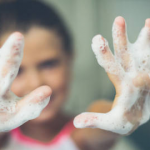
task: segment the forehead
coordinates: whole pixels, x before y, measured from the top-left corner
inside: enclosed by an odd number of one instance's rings
[[[33,27],[26,33],[24,35],[25,40],[24,53],[22,64],[31,62],[34,63],[38,62],[39,61],[43,61],[43,59],[51,58],[55,57],[59,57],[64,54],[63,48],[63,44],[61,39],[57,33],[53,30],[50,30],[38,27]]]

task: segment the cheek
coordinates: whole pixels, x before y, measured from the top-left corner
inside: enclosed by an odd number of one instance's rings
[[[24,80],[17,78],[13,81],[11,88],[12,92],[14,92],[17,96],[21,97],[24,96],[24,90],[25,92],[27,87],[25,85]]]
[[[69,66],[65,65],[66,64],[61,64],[60,66],[53,69],[46,69],[42,71],[41,70],[39,71],[38,72],[40,78],[39,79],[41,84],[40,84],[37,86],[47,85],[51,87],[54,95],[65,96],[65,95],[68,91],[68,87],[70,80],[70,71]],[[30,88],[30,87],[27,80],[27,76],[23,75],[24,76],[18,77],[16,78],[13,83],[11,87],[11,89],[17,96],[21,97],[30,92],[36,88],[38,87]]]
[[[45,84],[46,84],[52,88],[53,92],[57,91],[58,90],[62,90],[67,88],[69,83],[69,75],[70,77],[69,73],[70,75],[69,71],[70,72],[67,66],[63,65],[55,69],[51,70],[43,71],[42,75],[43,77],[44,79],[45,77]]]

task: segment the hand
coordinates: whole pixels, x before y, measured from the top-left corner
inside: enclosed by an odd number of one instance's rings
[[[12,82],[15,78],[18,72],[19,68],[23,55],[24,38],[22,34],[18,32],[14,32],[8,39],[5,43],[0,50],[0,132],[5,131],[7,131],[15,128],[19,126],[27,121],[35,118],[39,115],[42,110],[48,103],[50,99],[50,96],[52,92],[50,88],[47,86],[43,86],[38,88],[26,96],[21,98],[16,96],[10,89]]]
[[[74,125],[78,128],[84,128],[88,127],[93,128],[99,128],[121,134],[129,134],[135,130],[139,126],[143,124],[149,120],[150,114],[150,19],[146,19],[145,26],[141,31],[137,40],[134,44],[129,43],[126,32],[126,27],[125,20],[121,17],[117,17],[114,22],[113,29],[113,39],[115,52],[114,56],[109,48],[108,43],[101,35],[95,36],[92,41],[92,49],[96,56],[98,63],[104,68],[108,75],[108,76],[114,85],[116,90],[116,94],[111,111],[107,113],[83,113],[77,116],[74,121]]]

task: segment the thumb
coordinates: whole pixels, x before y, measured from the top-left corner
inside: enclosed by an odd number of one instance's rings
[[[85,112],[83,113],[82,113],[79,115],[75,117],[74,122],[75,127],[80,128],[97,128],[106,129],[107,131],[108,127],[107,127],[110,121],[109,117],[110,118],[111,117],[107,114],[109,113],[97,113]]]
[[[50,95],[51,97],[52,92],[51,88],[47,86],[42,86],[38,88],[33,91],[29,94],[24,97],[18,102],[17,106],[17,110],[21,113],[26,113],[26,117],[29,118],[26,120],[29,120],[37,117],[45,107],[46,107],[50,100]],[[34,115],[31,115],[32,114]]]
[[[50,97],[52,93],[52,92],[51,88],[48,86],[41,86],[22,98],[20,102],[19,100],[18,107],[21,107],[27,104],[28,103],[33,103],[37,104],[35,103],[39,103],[42,102],[40,103],[44,102],[45,99],[49,98],[50,101]]]
[[[77,128],[98,128],[109,131],[116,133],[123,134],[127,134],[128,132],[132,130],[133,126],[130,122],[126,121],[126,119],[122,116],[120,112],[118,114],[118,111],[114,111],[114,109],[107,113],[90,113],[88,112],[82,113],[79,115],[75,117],[74,122],[74,126]]]

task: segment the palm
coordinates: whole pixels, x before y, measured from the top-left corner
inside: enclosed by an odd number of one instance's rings
[[[100,35],[94,36],[92,43],[92,48],[95,54],[99,64],[105,69],[110,79],[114,85],[116,89],[116,96],[113,105],[112,110],[109,112],[104,114],[100,113],[83,113],[75,118],[74,122],[76,127],[82,128],[87,127],[94,127],[99,128],[121,134],[128,134],[135,130],[138,126],[148,121],[150,114],[150,104],[149,100],[150,96],[149,92],[150,88],[150,20],[148,19],[137,40],[134,44],[129,43],[126,33],[125,22],[122,17],[118,17],[115,21],[113,27],[113,39],[114,43],[115,55],[112,54],[109,48],[107,41]]]
[[[46,106],[50,99],[51,89],[47,86],[43,86],[35,90],[28,95],[22,98],[19,97],[14,94],[10,89],[11,85],[17,74],[19,69],[20,64],[22,59],[23,53],[24,38],[23,37],[20,33],[16,32],[11,35],[2,47],[0,51],[0,132],[10,130],[19,126],[25,122],[32,119],[36,118],[40,113],[45,106]]]

